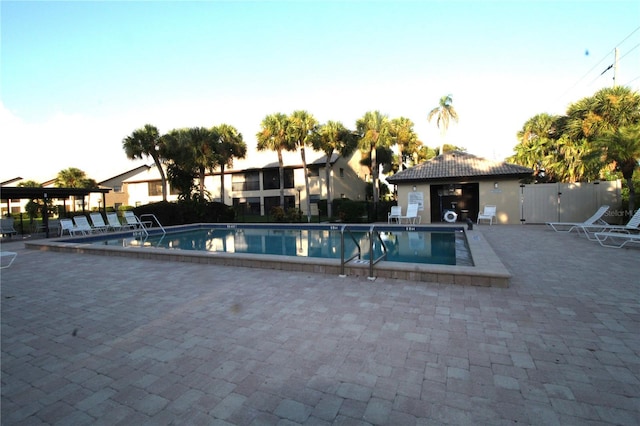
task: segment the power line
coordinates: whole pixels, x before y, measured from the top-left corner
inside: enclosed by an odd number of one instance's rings
[[[563,98],[577,86],[589,75],[603,62],[608,58],[611,52],[615,51],[615,47],[607,52],[603,58],[601,59],[575,83],[568,89],[559,96],[556,100],[557,101]],[[623,39],[614,46],[619,46],[631,37],[635,33],[640,30],[640,26],[637,27]],[[589,85],[591,85],[601,76],[607,71],[613,67],[613,64],[612,64],[599,74]],[[628,51],[622,57],[626,56],[632,51],[637,48],[640,44],[638,44]],[[619,58],[619,60],[623,58]]]

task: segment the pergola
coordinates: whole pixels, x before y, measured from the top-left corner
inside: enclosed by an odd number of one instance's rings
[[[0,199],[7,202],[7,211],[10,211],[10,206],[11,200],[22,199],[39,199],[44,201],[45,210],[50,199],[61,199],[65,200],[71,197],[82,197],[82,210],[85,212],[84,197],[92,193],[102,193],[102,205],[106,207],[105,194],[112,190],[109,188],[64,188],[56,187],[52,188],[36,187],[8,187],[4,186],[0,188]],[[43,215],[43,224],[47,239],[49,236],[48,215],[44,210]]]

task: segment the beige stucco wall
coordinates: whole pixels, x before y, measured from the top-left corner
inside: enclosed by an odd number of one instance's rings
[[[520,200],[521,190],[519,180],[513,180],[497,181],[479,182],[479,208],[481,212],[485,205],[496,205],[497,209],[497,222],[500,224],[520,224],[521,214],[521,205]],[[497,188],[494,186],[497,182]]]

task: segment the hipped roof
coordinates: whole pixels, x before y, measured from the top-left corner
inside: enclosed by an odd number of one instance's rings
[[[496,162],[464,152],[456,151],[451,151],[408,169],[400,171],[392,176],[386,179],[389,183],[396,184],[406,182],[410,182],[436,180],[450,180],[462,178],[481,178],[512,177],[521,178],[529,176],[533,173],[533,170],[527,167],[503,162]]]

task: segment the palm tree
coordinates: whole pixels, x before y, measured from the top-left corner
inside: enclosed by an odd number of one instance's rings
[[[553,180],[562,173],[557,170],[563,164],[557,161],[558,155],[558,147],[555,139],[559,134],[558,129],[560,117],[551,115],[546,113],[541,113],[534,116],[525,122],[522,129],[517,133],[517,137],[520,142],[515,148],[515,154],[507,160],[517,164],[529,167],[535,170],[539,179]]]
[[[261,123],[261,130],[256,134],[258,151],[272,150],[277,152],[279,165],[280,201],[280,208],[285,209],[284,196],[284,166],[282,152],[284,150],[288,151],[295,150],[295,146],[292,145],[288,137],[287,130],[289,123],[287,116],[281,113],[277,113],[266,116]]]
[[[357,132],[360,138],[359,146],[371,160],[371,169],[373,188],[373,193],[374,211],[377,211],[377,204],[379,200],[378,181],[378,166],[376,152],[378,148],[387,148],[393,144],[393,139],[391,135],[391,126],[387,115],[383,115],[378,111],[369,111],[361,118],[357,120],[356,124]]]
[[[635,189],[633,181],[633,175],[640,162],[640,124],[635,124],[620,127],[612,131],[607,132],[596,140],[596,145],[604,150],[604,156],[606,161],[615,164],[616,169],[620,171],[626,181],[629,192],[629,209],[631,216],[634,212],[635,208]]]
[[[222,124],[214,128],[214,130],[218,135],[219,139],[218,152],[218,160],[221,172],[221,202],[225,204],[225,186],[224,182],[225,168],[227,166],[231,167],[233,163],[233,159],[236,158],[240,159],[245,158],[247,151],[247,146],[243,139],[242,134],[238,132],[236,128],[227,124]]]
[[[400,167],[406,168],[406,160],[410,158],[413,159],[413,154],[417,152],[421,144],[414,130],[414,124],[409,118],[402,117],[391,119],[391,133],[399,147],[400,153]]]
[[[98,186],[95,180],[88,178],[85,172],[75,167],[72,167],[59,171],[55,179],[55,187],[76,188],[94,188]],[[75,197],[71,197],[73,209],[75,212]]]
[[[167,191],[166,178],[162,164],[162,139],[157,128],[151,124],[146,124],[141,128],[133,131],[131,135],[124,138],[122,144],[126,154],[129,159],[143,159],[143,157],[151,157],[160,175],[162,186],[162,193],[163,201],[167,201]]]
[[[440,155],[444,154],[444,136],[449,126],[450,120],[458,121],[458,115],[453,106],[452,95],[441,96],[438,106],[432,109],[428,114],[428,120],[430,123],[433,117],[437,117],[436,123],[441,132],[441,138],[442,142],[441,144]]]
[[[334,152],[338,152],[342,156],[350,155],[355,149],[357,144],[357,140],[352,132],[345,127],[341,122],[329,121],[327,123],[320,126],[312,142],[313,148],[325,153],[325,165],[327,197],[327,213],[329,217],[333,217],[332,210],[331,179],[333,165],[331,161]]]
[[[168,158],[171,162],[171,166],[173,178],[180,182],[181,189],[188,190],[186,180],[191,176],[197,177],[198,181],[198,194],[201,201],[205,201],[205,187],[204,182],[207,170],[212,171],[218,164],[217,144],[218,138],[217,132],[203,127],[193,127],[184,129],[174,130],[164,139],[167,145],[165,149]]]
[[[305,183],[307,216],[308,222],[311,222],[310,193],[309,182],[306,159],[305,146],[311,143],[312,137],[317,130],[318,121],[313,116],[306,111],[300,110],[293,112],[289,118],[288,134],[291,139],[291,143],[295,146],[300,149],[301,157],[303,165],[303,170]]]
[[[592,96],[584,98],[569,106],[567,113],[567,123],[564,132],[574,139],[587,138],[590,142],[605,133],[611,132],[622,126],[634,125],[640,122],[640,95],[627,87],[618,86],[618,87],[601,89]]]
[[[216,131],[202,127],[187,128],[184,135],[186,144],[185,148],[189,149],[192,154],[193,164],[197,170],[199,194],[201,202],[205,200],[205,187],[204,182],[207,169],[212,172],[219,162],[218,158],[217,145],[219,137]]]

